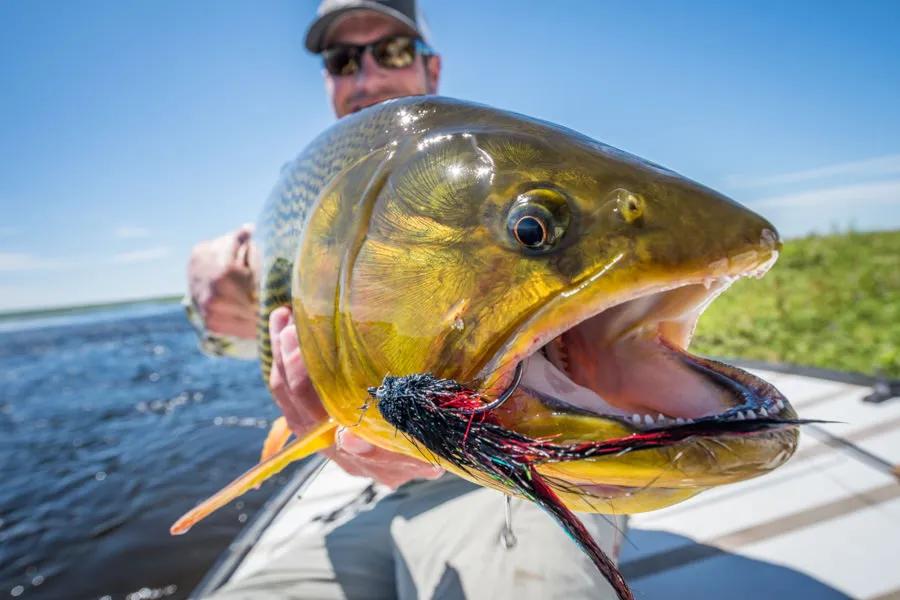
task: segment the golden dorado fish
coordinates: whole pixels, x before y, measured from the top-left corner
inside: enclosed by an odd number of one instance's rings
[[[386,376],[425,373],[460,382],[490,399],[507,390],[520,363],[518,386],[492,417],[507,431],[560,444],[595,442],[695,423],[797,418],[791,406],[773,386],[740,369],[691,355],[687,349],[700,313],[736,279],[764,274],[776,260],[781,243],[772,224],[731,200],[671,171],[561,127],[513,113],[447,98],[415,97],[382,103],[341,120],[316,139],[287,169],[264,209],[258,230],[264,253],[260,318],[260,349],[266,381],[271,363],[267,318],[277,306],[292,305],[303,358],[329,417],[310,433],[272,456],[288,437],[283,425],[274,432],[266,460],[172,526],[177,533],[293,461],[332,444],[335,427],[343,425],[374,445],[422,459],[420,447],[366,405],[370,388],[380,385]],[[710,487],[764,474],[784,463],[797,447],[796,426],[738,436],[690,437],[664,447],[536,465],[564,504],[575,511],[635,513],[672,505]],[[510,492],[430,453],[426,459],[477,483]]]

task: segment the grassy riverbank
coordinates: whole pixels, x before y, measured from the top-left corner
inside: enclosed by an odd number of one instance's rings
[[[900,231],[813,236],[786,241],[783,253],[773,269],[761,280],[741,280],[713,304],[701,318],[692,347],[693,351],[709,355],[746,358],[900,377]]]

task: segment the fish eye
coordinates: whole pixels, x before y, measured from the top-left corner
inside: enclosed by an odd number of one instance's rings
[[[521,247],[531,253],[539,253],[551,250],[564,234],[569,222],[568,203],[565,196],[557,190],[540,188],[526,191],[517,197],[509,211],[507,219],[507,228],[512,239]]]

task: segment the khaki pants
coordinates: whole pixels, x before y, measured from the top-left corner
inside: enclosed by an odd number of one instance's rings
[[[528,501],[512,501],[512,524],[517,543],[509,550],[500,541],[505,521],[502,495],[448,474],[437,480],[411,482],[320,536],[299,536],[261,571],[221,587],[211,598],[218,600],[287,598],[320,599],[477,599],[497,600],[615,598],[613,590],[578,546],[550,516]],[[578,515],[607,554],[617,558],[626,518],[596,515]]]

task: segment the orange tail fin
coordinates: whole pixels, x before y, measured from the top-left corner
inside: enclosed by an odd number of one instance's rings
[[[180,535],[187,532],[192,526],[212,513],[278,473],[291,463],[306,457],[333,444],[334,440],[334,431],[338,426],[336,422],[328,420],[317,427],[304,437],[296,440],[280,451],[244,473],[220,491],[184,515],[169,528],[172,535]]]

